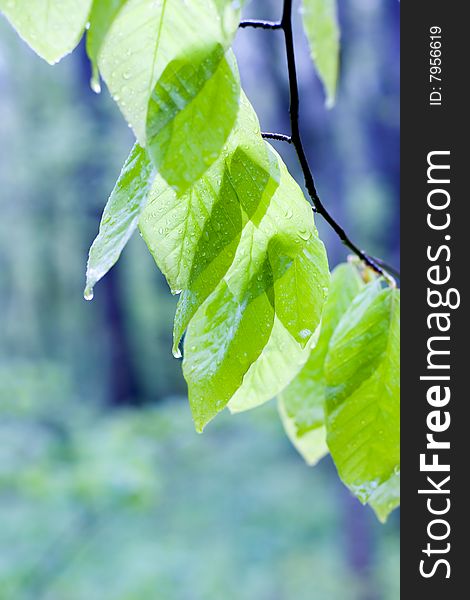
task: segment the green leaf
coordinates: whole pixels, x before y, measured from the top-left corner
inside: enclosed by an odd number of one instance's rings
[[[158,176],[139,224],[143,237],[174,292],[181,292],[175,323],[175,351],[186,326],[184,369],[196,426],[199,430],[240,391],[236,397],[236,410],[243,410],[244,403],[256,405],[273,397],[298,371],[302,363],[299,355],[307,345],[318,325],[329,279],[325,250],[317,235],[311,209],[277,154],[261,137],[257,119],[248,101],[242,97],[238,120],[222,154],[202,178],[184,193],[178,193]],[[260,383],[269,376],[268,370],[274,367],[278,372],[265,389]]]
[[[240,22],[240,17],[242,8],[245,3],[245,0],[214,0],[214,3],[219,14],[222,30],[226,39],[231,41],[236,33]]]
[[[100,225],[99,232],[90,249],[87,267],[85,295],[85,299],[92,299],[94,286],[109,270],[117,261],[123,249],[137,227],[140,214],[147,200],[147,196],[154,176],[153,166],[146,153],[139,145],[135,144],[129,156],[124,165],[118,180],[112,192],[104,210]]]
[[[382,289],[380,280],[367,285],[355,299],[348,311],[344,314],[331,339],[325,364],[326,386],[326,422],[329,448],[342,480],[363,503],[370,502],[382,520],[396,503],[396,486],[385,483],[398,474],[400,466],[399,445],[399,376],[400,292],[396,289]]]
[[[187,192],[178,193],[158,176],[150,193],[147,207],[143,212],[139,224],[142,235],[161,270],[165,275],[173,293],[181,293],[175,323],[174,353],[178,354],[177,347],[186,327],[197,309],[218,285],[232,263],[240,240],[242,229],[255,212],[262,202],[265,209],[278,186],[279,172],[277,161],[267,150],[259,132],[259,125],[247,99],[243,97],[237,123],[221,156]]]
[[[281,163],[281,180],[278,188],[272,197],[265,215],[257,227],[252,220],[244,227],[241,240],[233,262],[223,281],[199,309],[190,322],[185,341],[184,373],[188,383],[190,403],[198,431],[236,396],[235,409],[240,410],[260,404],[277,394],[300,369],[299,353],[306,344],[318,325],[328,283],[327,264],[323,246],[318,239],[313,223],[313,216],[300,190]],[[297,352],[288,352],[286,343],[277,345],[275,341],[278,334],[273,333],[277,318],[282,332],[289,342],[296,345]],[[275,364],[282,369],[265,390],[260,383]],[[302,283],[296,286],[295,272],[302,274]],[[307,241],[302,238],[306,228],[311,233]],[[290,313],[285,309],[289,303]],[[308,293],[300,295],[306,288]],[[235,396],[240,389],[244,392]]]
[[[81,37],[87,22],[92,0],[0,0],[0,9],[23,39],[38,55],[51,64],[56,63],[75,48]]]
[[[100,50],[106,36],[113,22],[120,10],[127,0],[93,0],[93,3],[90,16],[90,26],[87,35],[87,40],[86,44],[87,52],[92,64],[93,75],[92,76],[92,87],[94,91],[99,92],[100,90],[98,60]]]
[[[309,466],[313,466],[319,462],[319,460],[328,454],[328,448],[326,442],[326,430],[324,426],[317,427],[306,432],[301,436],[298,435],[296,425],[294,421],[287,412],[281,396],[278,402],[278,409],[286,434],[294,446],[305,460]]]
[[[335,99],[339,67],[339,45],[340,33],[337,15],[337,5],[336,0],[302,0],[302,13],[304,29],[309,42],[312,57],[325,88],[327,95],[327,107],[333,106]]]
[[[277,316],[274,320],[273,327],[268,341],[257,361],[252,364],[243,379],[242,384],[232,397],[228,405],[230,412],[236,413],[252,409],[273,398],[292,381],[304,364],[313,346],[318,340],[319,327],[304,348],[291,336]]]
[[[233,38],[232,24],[227,31],[227,18],[221,19],[221,10],[232,5],[207,0],[127,0],[114,19],[101,46],[98,58],[100,71],[120,109],[133,129],[140,144],[144,146],[149,142],[149,151],[161,175],[179,191],[186,189],[216,160],[236,119],[240,91],[237,71],[233,57],[224,53]]]
[[[150,98],[147,115],[147,143],[148,151],[162,176],[177,190],[183,191],[189,188],[193,182],[197,181],[219,156],[232,129],[238,112],[240,88],[236,64],[232,53],[225,54],[224,48],[219,44],[192,53],[169,63],[159,79]]]
[[[260,265],[252,265],[249,256],[243,261],[242,268],[229,279],[224,279],[198,311],[189,324],[185,342],[185,353],[183,363],[183,371],[188,384],[189,399],[196,427],[199,432],[219,411],[223,409],[242,383],[243,377],[250,367],[258,358],[262,350],[267,343],[274,323],[274,274],[266,256]]]
[[[331,337],[341,317],[348,308],[354,298],[364,286],[356,267],[348,263],[337,266],[332,273],[329,291],[322,315],[321,332],[317,343],[305,358],[305,362],[297,376],[279,396],[279,402],[284,425],[288,424],[289,429],[285,431],[304,458],[309,462],[309,455],[304,454],[304,449],[309,451],[308,439],[319,439],[321,435],[326,436],[324,425],[324,411],[325,389],[324,363]],[[317,429],[321,431],[315,436],[309,435]]]
[[[381,522],[385,522],[390,512],[400,505],[400,472],[399,467],[392,475],[375,489],[368,500],[369,505],[373,508],[377,516]]]
[[[317,344],[313,348],[305,364],[299,374],[281,394],[281,400],[289,417],[293,419],[297,433],[299,437],[311,430],[324,425],[324,409],[325,387],[324,364],[330,339],[341,317],[348,308],[354,298],[364,286],[355,266],[347,262],[336,267],[331,274],[331,281],[328,296],[323,310],[320,336]]]

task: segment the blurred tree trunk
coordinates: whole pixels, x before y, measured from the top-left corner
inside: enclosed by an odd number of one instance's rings
[[[375,545],[370,514],[345,487],[342,500],[343,511],[346,557],[349,567],[360,587],[359,600],[382,600],[378,587],[373,575],[375,571],[374,565]]]

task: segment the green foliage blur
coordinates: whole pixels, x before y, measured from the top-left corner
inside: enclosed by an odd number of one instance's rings
[[[83,47],[52,69],[37,58],[0,19],[0,600],[395,600],[399,597],[397,515],[382,527],[368,508],[363,508],[339,482],[329,458],[313,470],[306,467],[284,436],[273,402],[248,414],[218,417],[201,437],[194,432],[179,363],[171,355],[171,333],[175,302],[138,234],[134,237],[117,266],[97,286],[92,304],[82,299],[87,251],[97,231],[102,208],[132,144],[132,136],[106,92],[97,97],[88,87],[90,73]],[[314,154],[312,163],[321,185],[352,234],[379,255],[393,261],[397,255],[395,195],[396,157],[390,146],[385,170],[382,143],[396,134],[397,123],[388,107],[396,99],[390,81],[394,50],[385,43],[394,21],[376,1],[348,0],[343,8],[345,75],[340,93],[347,98],[325,117],[320,83],[311,76],[308,50],[299,70],[305,83],[307,139],[313,149],[331,140],[326,152]],[[262,63],[260,47],[268,48],[266,36],[257,32],[238,41],[243,80],[267,128],[286,131],[284,66],[275,43]],[[384,52],[370,55],[363,42],[375,25]],[[323,230],[331,249],[332,264],[344,258],[344,253]],[[370,89],[358,91],[357,77],[362,71]],[[267,18],[276,10],[277,2],[264,2]]]

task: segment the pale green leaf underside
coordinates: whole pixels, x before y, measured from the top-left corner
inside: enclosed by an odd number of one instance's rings
[[[322,458],[328,454],[328,448],[326,442],[326,430],[324,426],[318,427],[305,432],[299,435],[295,424],[293,420],[287,412],[282,395],[278,400],[278,409],[284,429],[289,439],[308,465],[313,466]]]
[[[304,29],[309,42],[312,57],[325,88],[327,96],[327,106],[331,107],[334,103],[336,93],[339,65],[339,45],[340,33],[337,16],[337,0],[302,0],[302,13]]]
[[[380,280],[370,284],[356,297],[348,311],[344,314],[333,335],[325,363],[326,389],[326,422],[328,434],[328,445],[342,480],[363,503],[370,501],[384,519],[387,505],[394,506],[393,497],[388,498],[388,487],[383,484],[398,472],[400,464],[399,447],[399,381],[400,291],[395,289],[382,289]],[[380,501],[373,497],[382,485],[382,489]],[[391,489],[391,497],[395,492]]]
[[[280,394],[280,402],[285,413],[284,425],[288,422],[289,428],[288,435],[302,455],[303,448],[309,448],[304,439],[318,438],[326,434],[324,426],[324,411],[325,387],[324,364],[330,339],[341,317],[364,285],[355,266],[347,263],[338,266],[332,271],[329,292],[322,315],[321,330],[318,343],[314,345],[299,373]],[[316,436],[307,435],[317,430],[321,430]],[[309,457],[303,456],[308,461]]]
[[[233,36],[233,23],[227,28],[227,17],[220,18],[231,5],[211,0],[127,0],[114,19],[100,48],[98,60],[100,71],[112,95],[143,146],[149,144],[149,152],[159,172],[175,189],[182,191],[199,178],[218,156],[224,145],[238,112],[239,86],[237,70],[233,58],[224,54]]]
[[[5,15],[21,37],[38,55],[51,64],[58,62],[61,58],[71,52],[77,45],[85,28],[87,22],[92,0],[0,0],[0,9]]]
[[[251,365],[244,377],[242,385],[235,393],[228,404],[228,407],[232,413],[236,413],[252,409],[273,398],[292,381],[304,364],[318,338],[319,327],[304,348],[301,346],[286,329],[277,316],[275,317],[271,333],[268,341],[257,361]]]
[[[144,149],[136,143],[124,165],[118,180],[105,207],[100,225],[99,232],[90,249],[87,267],[85,297],[89,299],[93,298],[93,287],[109,270],[117,261],[123,249],[137,227],[140,214],[147,200],[147,196],[153,179],[153,166]]]

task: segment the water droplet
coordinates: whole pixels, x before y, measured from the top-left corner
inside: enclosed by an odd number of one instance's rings
[[[84,295],[84,299],[88,301],[90,301],[93,299],[94,295],[93,288],[88,286],[85,288]]]
[[[97,94],[100,94],[101,92],[101,85],[98,77],[94,76],[93,77],[90,82],[90,86],[93,92]]]
[[[173,348],[172,353],[174,357],[178,359],[182,357],[182,355],[181,351],[178,346],[177,348]]]

